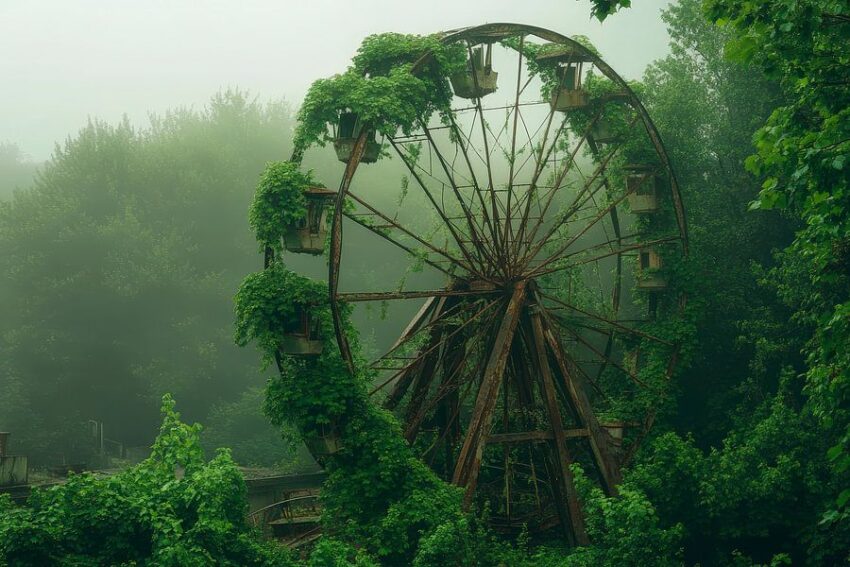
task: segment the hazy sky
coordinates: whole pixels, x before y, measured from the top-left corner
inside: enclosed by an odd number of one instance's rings
[[[115,121],[126,113],[134,123],[145,124],[148,112],[179,106],[201,106],[219,89],[234,85],[266,98],[284,97],[297,105],[312,80],[343,70],[364,36],[385,31],[425,33],[490,22],[513,22],[535,24],[567,35],[586,34],[610,64],[625,78],[638,78],[647,64],[666,53],[668,37],[659,13],[668,0],[635,0],[635,7],[613,16],[603,25],[589,18],[590,5],[588,0],[229,0],[0,0],[0,141],[14,141],[35,160],[48,158],[54,143],[77,131],[90,116]]]

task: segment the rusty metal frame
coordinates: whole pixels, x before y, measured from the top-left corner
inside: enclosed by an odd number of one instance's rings
[[[452,481],[465,488],[464,503],[469,506],[477,486],[483,451],[488,443],[547,443],[550,450],[542,455],[561,508],[561,521],[569,539],[578,545],[588,542],[569,470],[570,453],[566,442],[588,442],[607,494],[616,494],[621,473],[607,434],[599,425],[584,388],[594,383],[564,349],[556,329],[557,317],[549,312],[543,300],[561,301],[538,290],[534,278],[616,255],[617,260],[611,319],[562,302],[563,306],[604,324],[608,338],[604,351],[595,350],[604,363],[617,365],[610,358],[615,333],[631,333],[664,342],[618,322],[624,253],[655,243],[679,240],[684,255],[688,253],[687,226],[678,184],[662,141],[644,106],[622,78],[596,55],[566,36],[539,27],[497,23],[447,32],[441,37],[444,43],[464,43],[472,62],[474,87],[479,90],[472,47],[482,42],[492,43],[504,37],[533,37],[570,47],[621,88],[624,96],[642,123],[667,175],[679,236],[625,245],[616,210],[626,195],[613,199],[606,168],[622,145],[601,151],[589,132],[603,110],[597,112],[563,164],[552,186],[537,186],[553,151],[560,152],[559,139],[567,124],[565,117],[548,146],[555,110],[550,107],[539,151],[533,149],[517,170],[516,165],[518,123],[522,121],[532,147],[541,127],[531,135],[520,112],[520,96],[532,79],[531,75],[522,86],[523,53],[520,48],[515,101],[498,136],[488,126],[480,95],[474,99],[472,126],[468,137],[451,114],[446,125],[471,175],[473,193],[467,202],[455,177],[454,163],[447,161],[424,120],[419,122],[426,142],[433,149],[465,219],[468,236],[449,216],[400,147],[404,140],[387,137],[456,242],[461,258],[417,235],[349,191],[364,152],[368,133],[365,128],[357,138],[339,186],[332,219],[328,271],[329,296],[338,347],[351,372],[355,372],[353,357],[341,320],[343,302],[427,299],[384,358],[419,333],[430,332],[430,341],[408,364],[383,384],[395,383],[386,405],[394,407],[413,389],[412,403],[407,406],[408,427],[405,434],[412,442],[429,412],[436,406],[442,428],[434,445],[445,443],[448,462],[454,461]],[[451,279],[446,289],[365,293],[340,293],[338,289],[342,257],[343,217],[349,218],[409,253],[421,257],[414,249],[346,212],[344,205],[349,197],[391,226],[452,264],[448,268],[425,256],[422,260]],[[599,212],[581,232],[539,264],[531,264],[562,223],[557,223],[540,240],[534,240],[582,145],[588,145],[598,166],[576,196],[562,222],[591,202]],[[534,403],[533,383],[537,385],[543,403],[551,430],[490,434],[500,391],[508,402],[508,382],[515,382],[520,403]],[[491,164],[490,137],[505,152],[499,141],[512,117],[507,204],[498,199]],[[605,216],[609,216],[616,236],[602,244],[611,250],[570,263],[563,260],[592,250],[566,251]],[[466,365],[454,347],[463,329],[477,322],[475,340],[493,337],[492,348],[481,353],[477,364]],[[445,330],[440,323],[453,308],[470,298],[493,299],[460,325]],[[516,176],[533,157],[536,161],[529,189],[512,204]],[[475,291],[453,286],[456,278],[489,282],[496,288]],[[479,183],[468,151],[473,150],[487,167],[486,188]],[[471,417],[462,431],[460,410],[467,395],[476,395]],[[477,116],[485,153],[479,155],[471,140]],[[604,188],[611,205],[601,210],[594,196]],[[528,225],[535,198],[541,213],[533,225]],[[564,409],[578,423],[568,428],[563,421]],[[426,52],[413,67],[413,73],[432,56]],[[273,251],[266,250],[266,266],[275,260]],[[433,397],[427,393],[437,379],[441,380]],[[548,194],[540,196],[540,188],[548,187]],[[459,449],[456,460],[451,447]],[[490,312],[498,304],[502,311]]]

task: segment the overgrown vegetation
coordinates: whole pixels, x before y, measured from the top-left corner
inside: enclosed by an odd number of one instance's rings
[[[323,145],[334,138],[328,127],[336,128],[340,112],[353,112],[365,127],[386,135],[395,135],[398,130],[407,133],[421,121],[426,121],[435,111],[446,117],[452,113],[450,104],[453,94],[447,78],[450,74],[465,67],[465,50],[458,44],[444,45],[437,35],[421,36],[388,33],[366,37],[353,60],[353,65],[344,73],[314,82],[305,97],[299,112],[294,141],[296,157],[313,144]]]
[[[165,396],[162,407],[163,421],[150,457],[137,466],[112,476],[100,477],[87,473],[72,476],[65,484],[41,490],[36,489],[25,507],[14,506],[7,495],[0,496],[0,565],[42,567],[47,565],[76,566],[121,565],[199,566],[218,565],[294,565],[286,549],[262,540],[248,530],[244,521],[247,508],[245,485],[240,472],[226,450],[220,450],[212,460],[206,462],[200,441],[200,426],[181,423],[172,398]]]
[[[267,382],[265,410],[276,425],[300,434],[321,458],[330,478],[323,492],[325,536],[305,562],[309,565],[755,565],[837,565],[850,561],[850,359],[848,130],[850,17],[846,5],[822,0],[766,1],[682,0],[664,13],[673,39],[671,55],[655,63],[643,77],[644,98],[670,150],[689,211],[692,260],[670,268],[689,291],[688,318],[658,323],[652,334],[685,340],[689,365],[663,398],[635,398],[612,412],[628,416],[659,405],[654,431],[627,471],[619,498],[607,498],[576,468],[591,546],[575,549],[504,542],[487,531],[486,519],[461,511],[459,490],[439,480],[406,446],[395,418],[368,401],[369,373],[362,368],[356,336],[344,313],[358,368],[351,374],[334,347],[313,358],[292,358],[277,350],[299,306],[309,306],[326,341],[334,335],[325,286],[291,272],[279,258],[245,280],[237,297],[237,342],[255,342],[280,371]],[[3,273],[2,294],[29,298],[4,321],[0,379],[3,428],[51,414],[49,402],[63,393],[97,387],[106,405],[127,392],[129,375],[133,392],[150,397],[158,378],[180,393],[201,393],[196,414],[216,406],[198,387],[209,374],[223,381],[255,371],[249,362],[220,370],[224,323],[195,317],[223,298],[218,264],[197,245],[211,240],[227,248],[214,200],[244,211],[247,192],[232,203],[214,182],[240,185],[276,154],[285,120],[232,94],[216,100],[208,115],[183,114],[159,121],[145,138],[126,126],[92,125],[53,158],[34,188],[0,209],[0,249],[16,268]],[[25,509],[0,500],[0,565],[154,564],[297,564],[287,553],[259,542],[244,526],[244,485],[226,451],[205,462],[196,429],[182,424],[166,399],[162,429],[150,460],[114,477],[77,476],[64,486],[37,493]],[[408,129],[432,112],[446,113],[450,91],[444,77],[465,64],[465,52],[443,48],[436,38],[392,35],[367,38],[347,73],[315,84],[304,103],[296,136],[296,158],[307,146],[326,142],[341,110],[356,112],[367,126],[385,134]],[[314,181],[291,162],[276,164],[263,180],[250,218],[261,246],[279,249],[281,227],[303,215],[301,189]],[[268,126],[266,154],[255,158],[229,143],[230,134],[201,142],[229,118]],[[148,305],[131,299],[173,291],[143,336],[169,331],[140,354],[136,333],[114,334]],[[179,365],[168,364],[160,353],[176,342],[193,354]],[[29,442],[48,453],[71,442],[44,433]],[[659,379],[664,356],[649,357],[639,377]],[[601,19],[630,2],[596,2],[595,14]],[[81,323],[110,330],[87,339],[72,335]],[[201,159],[240,168],[185,170]],[[62,430],[62,422],[41,417],[36,431]],[[96,258],[104,267],[70,265],[68,257]],[[254,244],[240,241],[233,255],[250,259]],[[436,54],[413,76],[409,71],[429,49]],[[95,410],[72,398],[79,421]],[[610,90],[611,85],[590,79],[588,89]],[[182,188],[180,199],[167,199],[174,184]],[[121,378],[89,382],[89,374]],[[233,271],[254,269],[232,259]]]

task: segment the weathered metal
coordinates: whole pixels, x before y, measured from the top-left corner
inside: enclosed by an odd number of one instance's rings
[[[324,348],[324,341],[320,333],[317,319],[312,316],[311,309],[309,305],[297,305],[295,319],[286,322],[286,328],[280,342],[279,349],[281,353],[294,356],[315,356],[321,354]]]
[[[622,296],[624,259],[646,247],[676,240],[687,253],[686,224],[675,178],[653,123],[632,90],[594,53],[567,37],[539,28],[509,24],[492,24],[446,33],[442,41],[466,44],[468,60],[464,86],[452,81],[456,94],[472,99],[438,125],[420,119],[419,130],[385,138],[400,157],[442,227],[438,239],[407,227],[405,216],[365,202],[348,190],[371,137],[362,127],[353,143],[336,201],[329,257],[329,289],[339,350],[353,371],[351,352],[339,318],[343,302],[425,299],[425,303],[390,350],[371,366],[385,371],[374,391],[392,385],[386,404],[402,417],[405,434],[427,462],[465,490],[465,505],[480,491],[480,499],[492,498],[492,486],[501,483],[505,516],[496,520],[501,529],[519,529],[523,522],[537,530],[562,525],[569,540],[580,545],[587,541],[569,469],[574,445],[587,445],[605,492],[614,495],[621,475],[615,429],[598,424],[588,393],[590,386],[602,391],[582,365],[589,356],[600,376],[605,368],[636,374],[614,359],[616,335],[655,338],[626,326],[618,315]],[[606,123],[606,104],[614,100],[633,112],[628,131],[640,122],[659,158],[655,173],[665,180],[664,189],[669,189],[679,233],[646,242],[638,235],[621,235],[618,211],[639,187],[614,188],[609,176],[625,143]],[[339,294],[343,217],[349,218],[447,276],[445,288]],[[495,42],[508,37],[524,42],[540,38],[559,46],[537,63],[556,65],[562,82],[534,141],[522,112],[533,104],[547,105],[548,100],[524,102],[520,97],[531,80],[523,82],[523,49],[518,52],[516,92],[486,108],[482,101],[496,85],[490,53]],[[548,313],[537,282],[547,274],[605,261],[615,270],[609,311],[586,308],[567,300],[562,307],[586,316],[582,323]],[[587,65],[592,65],[621,89],[608,100],[593,100],[586,132],[569,134],[569,115],[554,121],[556,107],[573,108],[588,103],[580,81]],[[588,147],[596,165],[589,177],[582,174],[577,154]],[[520,449],[527,450],[522,472],[507,454]],[[518,495],[517,474],[531,474],[523,482],[535,492]],[[582,324],[603,337],[605,343],[585,340]],[[500,462],[501,472],[481,469],[486,450],[488,463]],[[418,73],[432,56],[424,52],[411,71]],[[343,210],[348,197],[358,206],[356,213]],[[501,129],[487,112],[500,109]],[[421,145],[412,161],[406,144]],[[380,228],[362,220],[365,215],[380,220]],[[515,504],[536,502],[536,513]],[[522,131],[529,133],[529,144],[517,142]],[[460,112],[471,112],[471,119],[458,123]],[[585,356],[572,357],[572,348],[582,348]],[[531,182],[518,178],[531,170]],[[503,154],[506,160],[504,168],[496,160]],[[563,200],[572,201],[555,214]],[[529,313],[528,302],[538,306]]]
[[[556,399],[555,388],[545,343],[539,305],[533,305],[531,309],[531,317],[532,333],[537,358],[536,363],[542,385],[542,390],[547,413],[554,437],[555,451],[558,457],[558,478],[561,484],[561,489],[566,496],[568,516],[561,518],[563,526],[568,526],[571,531],[570,537],[579,545],[585,545],[589,543],[585,528],[572,473],[570,467],[572,460],[567,446],[560,408]]]
[[[466,488],[465,503],[469,506],[477,483],[486,436],[493,418],[493,412],[502,382],[502,378],[513,338],[518,325],[526,294],[526,281],[520,281],[516,285],[503,317],[484,371],[478,397],[468,424],[467,434],[460,452],[452,479],[453,483]]]
[[[667,278],[661,271],[663,267],[662,257],[655,247],[641,247],[639,252],[638,261],[638,269],[636,286],[641,290],[659,291],[667,288]]]
[[[366,132],[365,146],[359,160],[363,163],[375,163],[380,155],[381,145],[377,142],[374,129],[365,128],[358,115],[348,112],[340,113],[337,134],[333,143],[338,160],[344,163],[348,163],[352,156],[361,133]]]
[[[635,165],[624,165],[626,186],[625,190],[628,195],[629,211],[635,214],[649,214],[657,212],[659,208],[658,197],[658,180],[653,167],[645,165]]]
[[[305,217],[288,226],[283,238],[286,250],[295,253],[319,254],[323,252],[328,232],[328,207],[333,201],[336,193],[323,187],[311,187],[304,191],[307,203]]]
[[[483,56],[484,52],[481,47],[472,48],[468,59],[466,69],[452,75],[450,79],[455,95],[462,98],[471,99],[480,98],[493,93],[497,90],[498,73],[492,70],[492,62],[491,58],[492,44],[487,44],[486,50],[487,56],[485,61]]]

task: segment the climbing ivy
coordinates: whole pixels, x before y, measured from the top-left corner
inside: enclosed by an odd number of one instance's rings
[[[150,457],[138,465],[114,475],[103,477],[88,473],[71,476],[66,483],[45,489],[34,489],[26,507],[13,506],[5,494],[0,500],[0,564],[27,567],[46,566],[149,565],[199,567],[211,565],[255,565],[285,567],[296,565],[287,550],[257,537],[246,527],[245,518],[247,511],[246,488],[241,473],[227,450],[220,450],[211,461],[205,460],[200,442],[200,426],[182,423],[172,398],[166,394],[162,404],[163,422]]]
[[[314,82],[306,95],[298,114],[298,126],[295,133],[295,154],[300,155],[313,144],[323,145],[334,138],[327,127],[335,127],[341,112],[354,112],[363,125],[385,135],[393,135],[400,129],[407,134],[421,120],[426,122],[436,110],[444,116],[451,115],[452,92],[447,77],[465,67],[465,50],[458,44],[444,45],[438,35],[423,36],[386,33],[367,37],[360,46],[351,66],[344,73]]]
[[[295,162],[269,162],[259,181],[249,213],[249,221],[262,250],[268,247],[277,251],[281,251],[281,240],[288,227],[307,216],[307,200],[303,192],[310,187],[315,187],[319,184],[313,179],[312,171],[301,172]]]
[[[327,301],[327,289],[325,285],[311,280],[286,269],[281,263],[275,262],[265,269],[247,276],[241,285],[236,295],[236,315],[237,319],[235,339],[238,345],[243,346],[255,340],[264,352],[266,364],[273,361],[281,340],[287,331],[297,324],[301,309]]]

